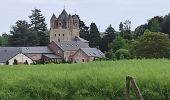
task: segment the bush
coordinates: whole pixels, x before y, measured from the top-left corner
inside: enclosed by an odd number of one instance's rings
[[[28,65],[28,61],[27,60],[23,63],[26,65]]]
[[[9,61],[6,61],[6,65],[9,65]]]
[[[170,56],[170,41],[168,35],[165,34],[160,32],[153,32],[147,31],[143,34],[145,35],[142,35],[139,41],[136,45],[134,49],[135,49],[136,56],[139,58],[139,57],[146,58],[169,58]]]
[[[123,59],[129,59],[130,58],[130,54],[128,50],[124,49],[120,49],[115,52],[117,53],[115,53],[118,60]]]
[[[13,64],[14,65],[18,65],[18,62],[15,58]]]

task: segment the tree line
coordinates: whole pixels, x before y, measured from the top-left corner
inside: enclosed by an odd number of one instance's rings
[[[28,22],[25,20],[19,20],[11,27],[10,34],[8,34],[4,33],[0,38],[0,46],[43,46],[48,45],[49,41],[49,30],[47,30],[47,24],[45,22],[45,17],[42,15],[40,10],[39,9],[35,9],[31,11],[33,13],[29,16],[30,22]]]
[[[170,14],[163,16],[156,16],[150,19],[149,19],[147,23],[139,26],[134,30],[136,31],[131,31],[131,21],[129,20],[123,21],[125,22],[120,22],[119,27],[119,31],[115,31],[115,29],[110,24],[108,27],[105,31],[105,32],[101,34],[98,29],[96,24],[92,22],[90,26],[86,26],[84,22],[79,18],[80,37],[84,38],[84,39],[89,41],[89,46],[91,47],[95,47],[99,49],[106,54],[107,59],[111,59],[114,60],[119,59],[144,58],[169,58],[170,56],[169,49],[170,51],[170,39],[169,41],[170,33]],[[45,18],[39,9],[35,9],[31,11],[33,13],[29,16],[30,20],[30,23],[25,20],[19,20],[11,27],[10,34],[8,34],[4,33],[0,38],[0,46],[45,46],[49,44],[49,30],[47,29],[47,25],[45,22]]]
[[[170,38],[169,40],[170,34],[170,13],[164,17],[160,16],[156,16],[150,19],[149,19],[147,23],[139,26],[134,30],[136,31],[131,31],[131,21],[127,20],[124,22],[120,22],[119,26],[119,30],[117,33],[115,30],[110,24],[101,37],[101,35],[97,28],[97,27],[94,22],[90,25],[90,29],[88,31],[88,28],[84,23],[80,21],[80,29],[81,29],[80,33],[80,37],[84,38],[88,40],[89,40],[90,47],[96,47],[106,54],[107,59],[117,60],[122,59],[144,58],[170,58],[170,52],[169,54],[170,48]]]

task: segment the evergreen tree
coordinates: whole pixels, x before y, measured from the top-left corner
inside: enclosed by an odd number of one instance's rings
[[[134,32],[134,36],[135,38],[139,38],[140,36],[144,34],[145,30],[148,29],[148,25],[146,24],[142,25],[141,25],[136,28]]]
[[[114,37],[115,39],[115,32],[114,28],[110,25],[109,26],[106,30],[105,33],[105,35],[102,39],[100,43],[99,48],[102,52],[108,52],[110,50],[109,46],[111,42],[112,44]]]
[[[10,46],[36,46],[38,44],[37,40],[37,36],[36,32],[34,32],[30,30],[30,26],[27,21],[23,20],[20,20],[16,22],[16,25],[12,26],[10,33],[10,37],[9,42]]]
[[[31,21],[31,26],[32,30],[36,32],[38,37],[39,45],[42,46],[48,45],[49,41],[48,34],[46,34],[47,28],[47,24],[45,22],[45,17],[42,15],[40,10],[39,9],[35,9],[33,10],[32,11],[32,15],[30,16],[29,17]]]
[[[80,17],[79,19],[79,23],[80,33],[80,37],[88,41],[89,41],[90,36],[89,31],[89,27],[85,25],[85,23],[84,22],[80,20]]]
[[[10,42],[11,46],[36,46],[38,43],[37,39],[38,41],[37,33],[32,31],[31,29],[30,31],[30,24],[28,24],[28,22],[24,20],[25,21],[20,20],[18,21],[17,21],[15,26],[13,26],[11,31]]]
[[[101,39],[100,34],[97,27],[95,23],[91,23],[90,28],[90,33],[89,46],[92,47],[98,47],[99,45],[99,43]]]
[[[148,21],[148,25],[147,26],[150,31],[151,29],[151,27],[154,20],[156,20],[160,23],[158,24],[161,25],[163,21],[163,17],[161,16],[155,16]],[[161,29],[161,28],[160,27],[160,29]]]
[[[150,28],[151,32],[159,32],[160,30],[160,25],[158,20],[154,19],[151,24],[151,30]]]
[[[165,16],[162,23],[161,30],[162,32],[168,34],[170,38],[170,12],[169,14]]]

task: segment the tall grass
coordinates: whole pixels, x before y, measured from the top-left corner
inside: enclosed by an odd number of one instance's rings
[[[127,75],[133,76],[135,78],[145,100],[170,100],[170,60],[163,59],[157,60],[151,59],[153,60],[134,60],[112,61],[108,61],[94,62],[83,64],[60,64],[54,65],[56,64],[46,65],[36,65],[27,66],[23,65],[13,66],[0,66],[0,100],[16,100],[14,99],[21,100],[123,100],[125,96],[125,79]],[[131,97],[135,99],[134,95]]]

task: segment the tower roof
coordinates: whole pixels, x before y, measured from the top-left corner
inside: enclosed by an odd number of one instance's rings
[[[72,17],[69,13],[68,19],[72,19]]]
[[[51,18],[51,21],[53,19],[57,19],[54,13]]]
[[[69,15],[68,14],[65,9],[64,9],[60,15],[59,15],[58,19],[61,20],[68,20]]]
[[[76,14],[72,16],[73,20],[79,20],[78,15],[77,16]]]

